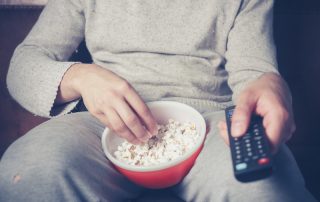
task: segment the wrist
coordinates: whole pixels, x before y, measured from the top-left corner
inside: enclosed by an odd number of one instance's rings
[[[55,104],[59,104],[72,101],[73,100],[78,99],[81,95],[79,89],[81,89],[80,85],[82,80],[81,75],[84,68],[84,64],[78,63],[71,65],[65,73],[60,84],[59,88],[55,102]]]
[[[92,64],[88,64],[76,63],[69,68],[65,76],[66,78],[66,82],[67,86],[78,94],[81,95],[81,87],[84,81],[85,77],[86,74],[87,76],[87,72],[85,72],[89,69],[88,67]]]
[[[86,64],[79,63],[75,63],[77,64],[72,65],[68,70],[65,75],[66,85],[67,86],[74,91],[79,94],[80,94],[80,91],[78,91],[82,88],[80,86],[81,84],[83,79],[82,76],[83,75],[86,68]]]

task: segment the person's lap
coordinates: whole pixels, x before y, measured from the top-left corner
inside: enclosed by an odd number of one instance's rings
[[[95,119],[86,112],[83,112],[56,118],[46,122],[35,128],[15,142],[8,149],[5,153],[0,164],[0,186],[5,185],[0,191],[0,201],[11,201],[11,199],[21,200],[30,201],[62,201],[120,201],[129,198],[134,198],[138,196],[142,189],[130,182],[113,168],[104,155],[101,147],[100,140],[104,127]],[[17,175],[19,179],[16,182]]]
[[[86,112],[85,112],[68,115],[53,119],[37,127],[18,140],[7,150],[0,163],[0,201],[5,201],[11,199],[22,200],[69,201],[119,201],[137,197],[144,189],[130,182],[114,169],[104,155],[100,143],[100,139],[104,126]],[[254,201],[258,200],[275,201],[307,201],[307,198],[301,200],[297,197],[307,196],[301,175],[290,153],[284,146],[275,159],[276,169],[271,178],[247,184],[238,183],[233,176],[229,149],[219,136],[216,126],[218,121],[223,118],[223,112],[205,114],[208,125],[210,128],[205,145],[194,166],[182,182],[171,189],[185,201]],[[295,193],[303,193],[299,195]]]
[[[286,145],[282,146],[279,152],[274,158],[274,171],[271,177],[253,182],[249,183],[242,183],[236,180],[233,174],[231,155],[228,147],[220,136],[217,126],[218,122],[224,119],[224,111],[203,114],[210,128],[206,140],[204,148],[198,157],[195,164],[188,174],[181,183],[173,189],[179,196],[187,201],[274,201],[291,201],[313,201],[311,196],[304,186],[304,180],[300,172],[294,159]]]

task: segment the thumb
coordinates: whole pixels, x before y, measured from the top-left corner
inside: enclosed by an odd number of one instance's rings
[[[231,135],[235,137],[239,137],[243,135],[244,135],[248,128],[250,121],[251,115],[254,110],[256,106],[257,100],[253,94],[244,92],[245,93],[240,94],[239,98],[232,117],[231,131]]]

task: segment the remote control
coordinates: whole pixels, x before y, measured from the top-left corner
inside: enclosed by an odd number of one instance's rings
[[[256,180],[264,178],[270,176],[272,171],[272,157],[269,146],[267,138],[265,134],[264,129],[262,123],[262,118],[256,115],[252,115],[249,127],[245,135],[238,138],[234,138],[231,134],[231,123],[233,113],[235,106],[231,106],[233,107],[229,107],[225,110],[226,116],[226,120],[231,151],[234,172],[236,179],[242,182],[247,182]]]

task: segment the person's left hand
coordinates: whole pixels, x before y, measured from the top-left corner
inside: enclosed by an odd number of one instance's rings
[[[239,137],[245,134],[248,127],[250,119],[252,113],[255,113],[263,117],[263,124],[266,134],[271,145],[272,153],[276,153],[281,144],[289,140],[292,136],[292,134],[295,130],[295,126],[292,109],[290,92],[284,80],[279,76],[273,73],[267,73],[256,80],[252,82],[239,94],[236,107],[232,119],[231,135],[234,137]],[[227,129],[225,121],[220,121],[218,125],[220,133],[227,144],[229,144],[229,141],[227,133]]]

